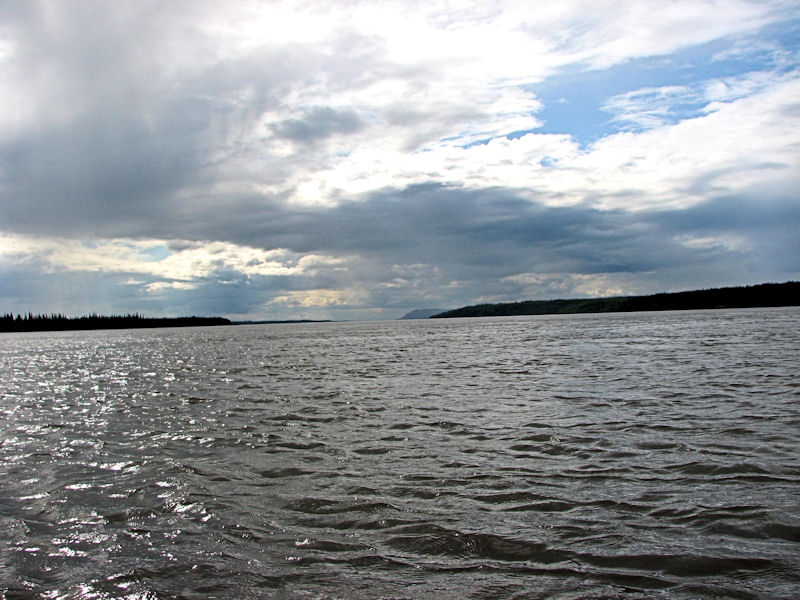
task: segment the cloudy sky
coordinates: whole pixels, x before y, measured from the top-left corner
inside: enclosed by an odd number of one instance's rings
[[[552,2],[325,1],[267,2],[9,0],[0,4],[0,312],[123,313],[274,318],[387,319],[424,306],[450,308],[474,303],[644,293],[800,279],[800,4],[794,0],[610,0],[560,0]]]

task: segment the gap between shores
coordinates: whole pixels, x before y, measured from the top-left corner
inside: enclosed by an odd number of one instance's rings
[[[565,299],[472,305],[436,314],[429,318],[481,317],[560,314],[681,310],[794,306],[800,305],[800,281],[783,283],[768,283],[751,286],[733,287],[648,295],[579,299]]]

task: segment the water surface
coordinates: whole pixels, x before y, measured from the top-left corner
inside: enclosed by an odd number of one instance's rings
[[[800,587],[800,345],[799,308],[360,323],[293,324],[206,328],[11,334],[0,335],[0,588],[7,598],[670,598],[797,598]]]

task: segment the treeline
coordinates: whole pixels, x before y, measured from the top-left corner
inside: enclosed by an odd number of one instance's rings
[[[733,287],[638,296],[615,297],[584,299],[565,299],[474,305],[444,312],[433,316],[433,318],[562,314],[649,311],[794,306],[800,305],[800,282],[788,282],[779,284],[772,283],[741,287]]]
[[[144,317],[138,314],[117,315],[103,316],[95,314],[79,317],[68,317],[62,314],[16,314],[6,313],[0,319],[0,332],[42,331],[88,330],[97,329],[119,329],[142,328],[199,326],[220,325],[230,325],[231,321],[225,318],[217,317],[196,317],[158,318]]]

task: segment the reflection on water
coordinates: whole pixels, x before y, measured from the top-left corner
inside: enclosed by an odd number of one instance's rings
[[[800,346],[799,309],[771,309],[371,323],[339,323],[2,335],[0,339],[0,587],[8,598],[588,598],[795,597],[800,583],[800,387],[796,372]]]

